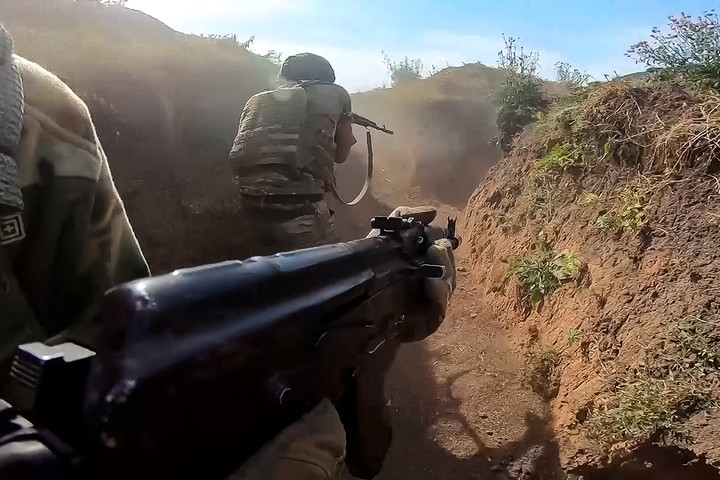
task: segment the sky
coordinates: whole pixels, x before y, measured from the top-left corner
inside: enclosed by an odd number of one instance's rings
[[[717,6],[717,0],[604,0],[600,1],[564,0],[128,0],[127,6],[150,14],[178,31],[196,34],[236,34],[240,40],[256,37],[251,50],[263,54],[273,50],[285,56],[305,51],[325,56],[334,67],[338,82],[352,93],[389,84],[389,74],[383,60],[383,51],[393,62],[406,58],[422,60],[426,73],[433,66],[441,68],[479,62],[495,67],[498,53],[503,45],[503,34],[517,38],[519,44],[540,54],[540,76],[554,79],[554,64],[562,60],[602,81],[606,75],[631,73],[645,68],[624,55],[631,45],[648,38],[651,28],[667,26],[668,16],[682,12],[697,15]]]

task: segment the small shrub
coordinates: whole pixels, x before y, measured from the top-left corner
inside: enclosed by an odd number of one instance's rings
[[[591,414],[585,424],[589,437],[601,444],[610,445],[624,441],[642,442],[657,436],[670,437],[679,440],[686,436],[681,419],[690,411],[697,410],[696,406],[701,405],[707,401],[703,395],[698,395],[686,384],[672,379],[668,380],[646,378],[629,383],[620,384],[617,388],[614,404]]]
[[[707,87],[720,90],[720,25],[717,14],[711,11],[694,18],[682,12],[679,16],[669,16],[669,26],[670,32],[664,33],[657,27],[653,28],[650,41],[642,41],[632,46],[625,55],[649,66],[659,68],[662,76],[672,75],[681,77]]]
[[[687,440],[688,433],[684,428],[684,420],[699,412],[716,409],[717,384],[714,377],[720,370],[720,337],[714,325],[693,319],[673,326],[670,330],[671,335],[663,350],[664,364],[670,364],[669,368],[652,369],[641,378],[618,382],[613,403],[591,415],[586,424],[589,436],[600,443],[608,445],[623,441],[639,442],[660,437],[670,437],[675,440]]]
[[[556,206],[556,196],[557,180],[555,176],[544,171],[537,169],[532,171],[529,179],[527,191],[524,195],[527,199],[529,211],[529,215],[533,218],[538,218],[543,219],[549,222],[554,217]]]
[[[504,286],[512,279],[516,279],[520,285],[524,300],[535,306],[543,300],[545,295],[559,288],[577,275],[581,262],[575,254],[566,251],[558,253],[549,248],[548,244],[543,244],[540,251],[534,255],[526,256],[516,256],[503,260],[508,266],[508,271],[503,282]]]
[[[587,88],[575,90],[554,102],[548,110],[538,115],[537,128],[537,134],[549,144],[554,144],[571,141],[575,144],[581,143],[584,139],[582,134],[587,127],[587,123],[583,116],[583,103],[587,98],[591,89]]]
[[[391,85],[394,86],[415,81],[422,79],[423,62],[419,59],[415,59],[411,60],[406,56],[402,61],[398,62],[391,61],[384,51],[383,53],[384,62],[391,77]]]
[[[643,230],[647,224],[647,220],[644,212],[644,208],[646,203],[645,192],[636,187],[631,186],[627,186],[621,191],[619,204],[612,211],[600,216],[597,220],[597,226],[600,230],[621,232],[624,233],[637,233]]]
[[[569,345],[570,344],[571,345],[579,341],[582,337],[582,333],[580,330],[574,329],[570,329],[565,332],[565,337]]]
[[[550,399],[557,395],[559,384],[559,375],[558,368],[561,358],[558,352],[549,347],[544,347],[537,346],[525,352],[523,366],[520,372],[520,376],[523,383],[531,388],[533,392],[541,396],[545,399]]]
[[[558,172],[566,170],[569,167],[581,165],[580,155],[578,151],[567,144],[564,144],[553,147],[542,159],[538,160],[534,163],[534,167],[545,172]]]
[[[547,109],[549,103],[542,88],[542,82],[537,75],[539,56],[538,52],[526,52],[522,46],[518,49],[515,38],[503,36],[505,43],[505,48],[498,53],[498,65],[505,75],[504,81],[495,98],[495,102],[500,108],[498,115],[498,127],[500,131],[500,145],[504,152],[508,152],[513,138],[525,127],[537,119],[539,115]]]
[[[720,343],[715,332],[715,328],[711,326],[697,323],[689,323],[676,326],[673,332],[673,340],[680,348],[680,358],[678,363],[682,369],[692,369],[695,376],[703,376],[720,370]]]

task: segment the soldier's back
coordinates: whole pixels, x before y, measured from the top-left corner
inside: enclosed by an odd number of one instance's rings
[[[313,246],[335,241],[334,217],[325,198],[333,184],[334,137],[335,129],[341,115],[350,112],[350,99],[346,89],[336,84],[310,82],[306,85],[290,85],[255,95],[247,103],[242,113],[239,129],[229,156],[241,197],[244,241],[250,243],[245,254],[260,255]]]

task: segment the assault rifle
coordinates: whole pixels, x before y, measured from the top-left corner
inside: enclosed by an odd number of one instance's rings
[[[355,113],[352,113],[352,123],[368,128],[372,128],[383,132],[392,135],[395,133],[391,130],[387,129],[384,124],[382,127],[375,122]]]
[[[390,442],[390,428],[380,420],[384,405],[383,382],[400,343],[422,340],[439,328],[443,315],[424,293],[424,278],[443,276],[444,267],[427,263],[426,251],[435,239],[448,238],[455,249],[461,244],[451,217],[446,228],[431,226],[415,218],[374,217],[370,225],[381,232],[378,236],[279,254],[189,268],[124,284],[108,291],[101,306],[101,333],[92,345],[31,343],[20,346],[12,366],[8,402],[0,401],[0,477],[4,480],[67,479],[224,478],[276,435],[327,397],[335,404],[346,428],[349,472],[369,479],[378,473]]]

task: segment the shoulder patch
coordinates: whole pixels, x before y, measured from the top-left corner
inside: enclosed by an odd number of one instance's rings
[[[0,245],[7,245],[21,240],[25,238],[25,231],[21,213],[0,217]]]

